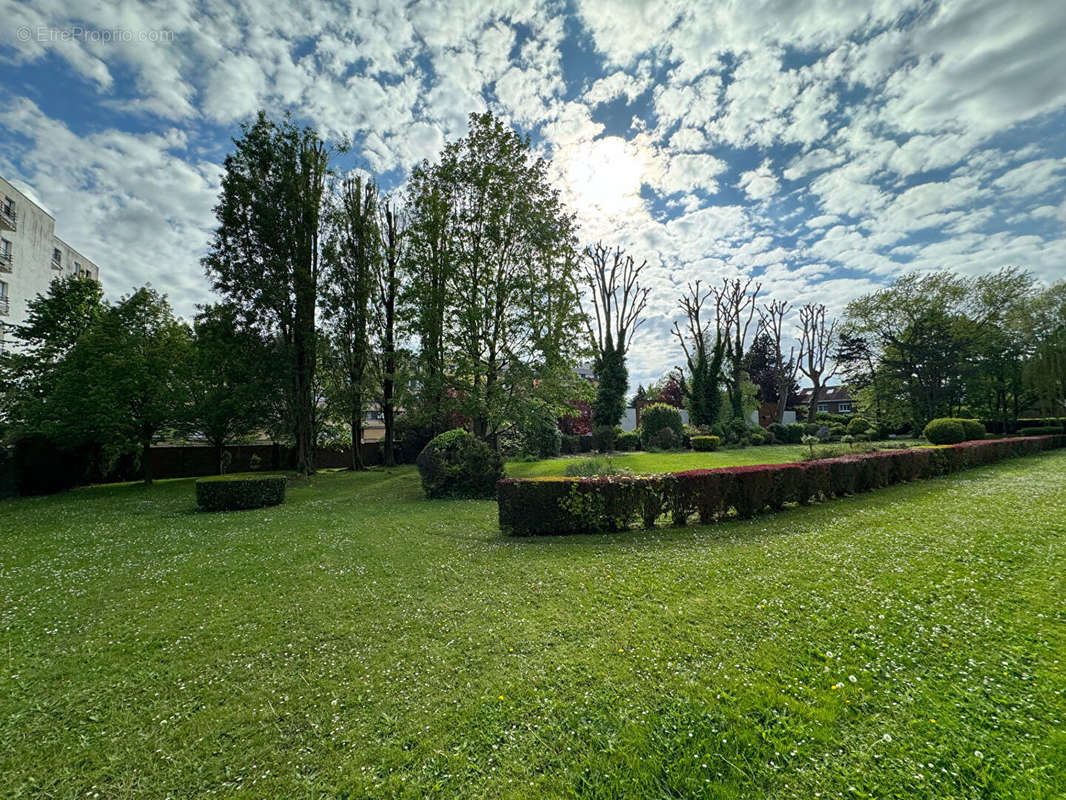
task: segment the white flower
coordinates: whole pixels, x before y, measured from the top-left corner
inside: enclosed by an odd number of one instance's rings
[[[853,684],[857,682],[857,677],[854,675],[848,675],[848,680]]]
[[[882,739],[885,742],[892,742],[892,738],[890,734],[887,733],[883,734]]]
[[[983,758],[983,754],[980,750],[975,750],[974,753],[975,757],[979,759]]]

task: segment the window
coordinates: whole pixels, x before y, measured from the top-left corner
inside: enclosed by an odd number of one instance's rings
[[[8,284],[0,280],[0,314],[6,315],[9,311],[8,288]]]
[[[851,413],[852,409],[851,407],[851,403],[847,402],[843,402],[838,404],[838,413]]]
[[[14,217],[15,207],[14,200],[11,198],[5,195],[2,209],[5,216]]]
[[[818,403],[817,406],[817,412],[828,412],[829,408],[827,403]]]
[[[12,243],[8,240],[0,238],[0,255],[6,255],[11,253]]]
[[[58,269],[62,269],[62,254],[58,248],[53,250],[52,263],[53,268]]]
[[[80,275],[83,271],[80,262],[76,261],[74,263],[74,273]]]

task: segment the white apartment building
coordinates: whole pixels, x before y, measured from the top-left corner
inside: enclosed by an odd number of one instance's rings
[[[45,294],[54,278],[74,273],[83,274],[99,281],[99,267],[55,235],[55,220],[52,215],[0,176],[0,350],[6,348],[11,338],[8,327],[22,323],[27,315],[27,303],[39,294]]]

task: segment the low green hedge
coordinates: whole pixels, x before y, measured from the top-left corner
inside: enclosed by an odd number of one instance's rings
[[[708,452],[717,450],[720,445],[720,437],[711,435],[699,435],[690,437],[691,446],[694,451]]]
[[[679,526],[696,517],[703,524],[734,516],[745,518],[792,503],[803,504],[863,492],[897,483],[938,476],[1011,457],[1027,455],[1066,446],[1066,435],[975,441],[945,447],[892,450],[798,463],[695,470],[664,475],[637,476],[617,475],[583,478],[505,479],[496,484],[500,529],[513,535],[545,535],[623,530],[637,523],[651,528],[664,518]]]
[[[202,510],[215,511],[249,509],[277,505],[284,502],[287,479],[283,476],[219,476],[196,480],[195,488],[197,504]]]
[[[624,432],[619,435],[615,442],[615,448],[619,451],[638,451],[640,448],[640,439],[639,434],[635,432]]]
[[[1057,426],[1038,426],[1026,427],[1019,429],[1018,433],[1022,436],[1031,436],[1052,435],[1061,434],[1063,429]]]

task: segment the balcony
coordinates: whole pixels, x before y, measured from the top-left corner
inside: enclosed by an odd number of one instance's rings
[[[4,229],[13,231],[17,230],[17,213],[13,206],[0,206],[0,229]]]
[[[13,253],[10,251],[0,251],[0,273],[11,273],[13,266]]]

